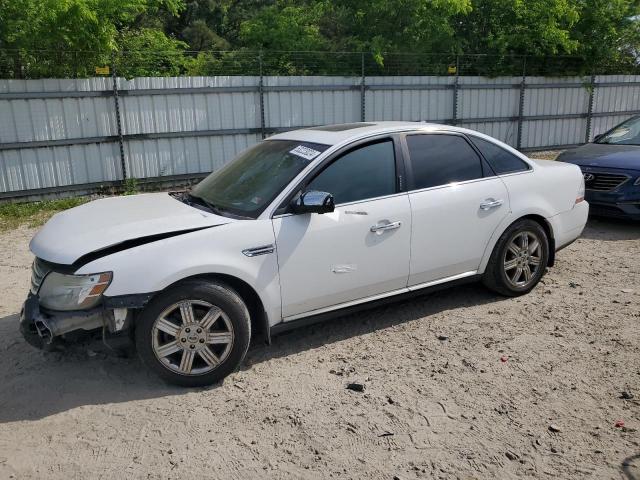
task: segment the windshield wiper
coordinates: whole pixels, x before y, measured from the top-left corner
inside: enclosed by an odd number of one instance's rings
[[[223,216],[225,215],[221,212],[225,209],[219,207],[203,198],[199,196],[193,194],[189,192],[185,192],[188,199],[189,203],[197,203],[206,207],[214,214]]]

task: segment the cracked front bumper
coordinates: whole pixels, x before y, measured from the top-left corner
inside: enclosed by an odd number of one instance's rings
[[[50,311],[40,307],[38,296],[30,292],[20,313],[20,331],[27,342],[31,345],[38,348],[45,348],[64,335],[79,330],[88,331],[108,327],[110,332],[121,331],[125,326],[127,314],[127,309],[119,309],[118,315],[112,310],[106,310],[102,307],[80,311]]]

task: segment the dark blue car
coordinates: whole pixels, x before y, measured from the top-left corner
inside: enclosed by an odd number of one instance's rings
[[[596,136],[594,143],[589,143],[577,148],[563,152],[556,160],[576,164],[583,172],[586,192],[585,197],[590,206],[590,213],[594,215],[640,220],[640,116],[635,116],[613,128],[604,134]]]

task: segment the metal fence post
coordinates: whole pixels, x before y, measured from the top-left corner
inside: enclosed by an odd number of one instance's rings
[[[122,173],[122,180],[124,184],[128,177],[127,173],[124,149],[124,142],[119,102],[119,97],[117,83],[117,77],[115,56],[115,52],[112,52],[111,70],[112,76],[112,84],[114,101],[116,118],[116,122],[118,139],[120,156]]]
[[[366,100],[365,87],[365,53],[361,51],[361,84],[360,88],[361,94],[361,122],[365,122],[365,104]]]
[[[526,85],[526,55],[523,58],[523,64],[522,77],[520,86],[519,107],[518,117],[517,132],[517,141],[516,148],[521,150],[522,144],[523,123],[524,117],[524,104]]]
[[[453,86],[453,105],[452,124],[455,126],[458,122],[458,106],[459,84],[459,55],[456,55],[456,68],[454,81]]]
[[[594,102],[596,83],[596,79],[595,75],[591,75],[590,79],[588,107],[586,125],[585,139],[585,143],[588,143],[590,140],[592,129],[592,122]]]
[[[260,126],[262,140],[266,137],[265,124],[264,92],[263,75],[263,60],[262,51],[258,55],[259,63],[259,97],[260,119]]]
[[[21,52],[17,49],[14,53],[13,64],[13,78],[16,79],[23,79],[24,77],[23,67],[22,62],[20,56]]]

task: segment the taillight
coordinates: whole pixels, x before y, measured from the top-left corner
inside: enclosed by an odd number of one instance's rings
[[[585,185],[584,178],[582,175],[580,178],[580,186],[579,186],[575,202],[575,204],[577,204],[583,201],[584,201],[585,189]]]

